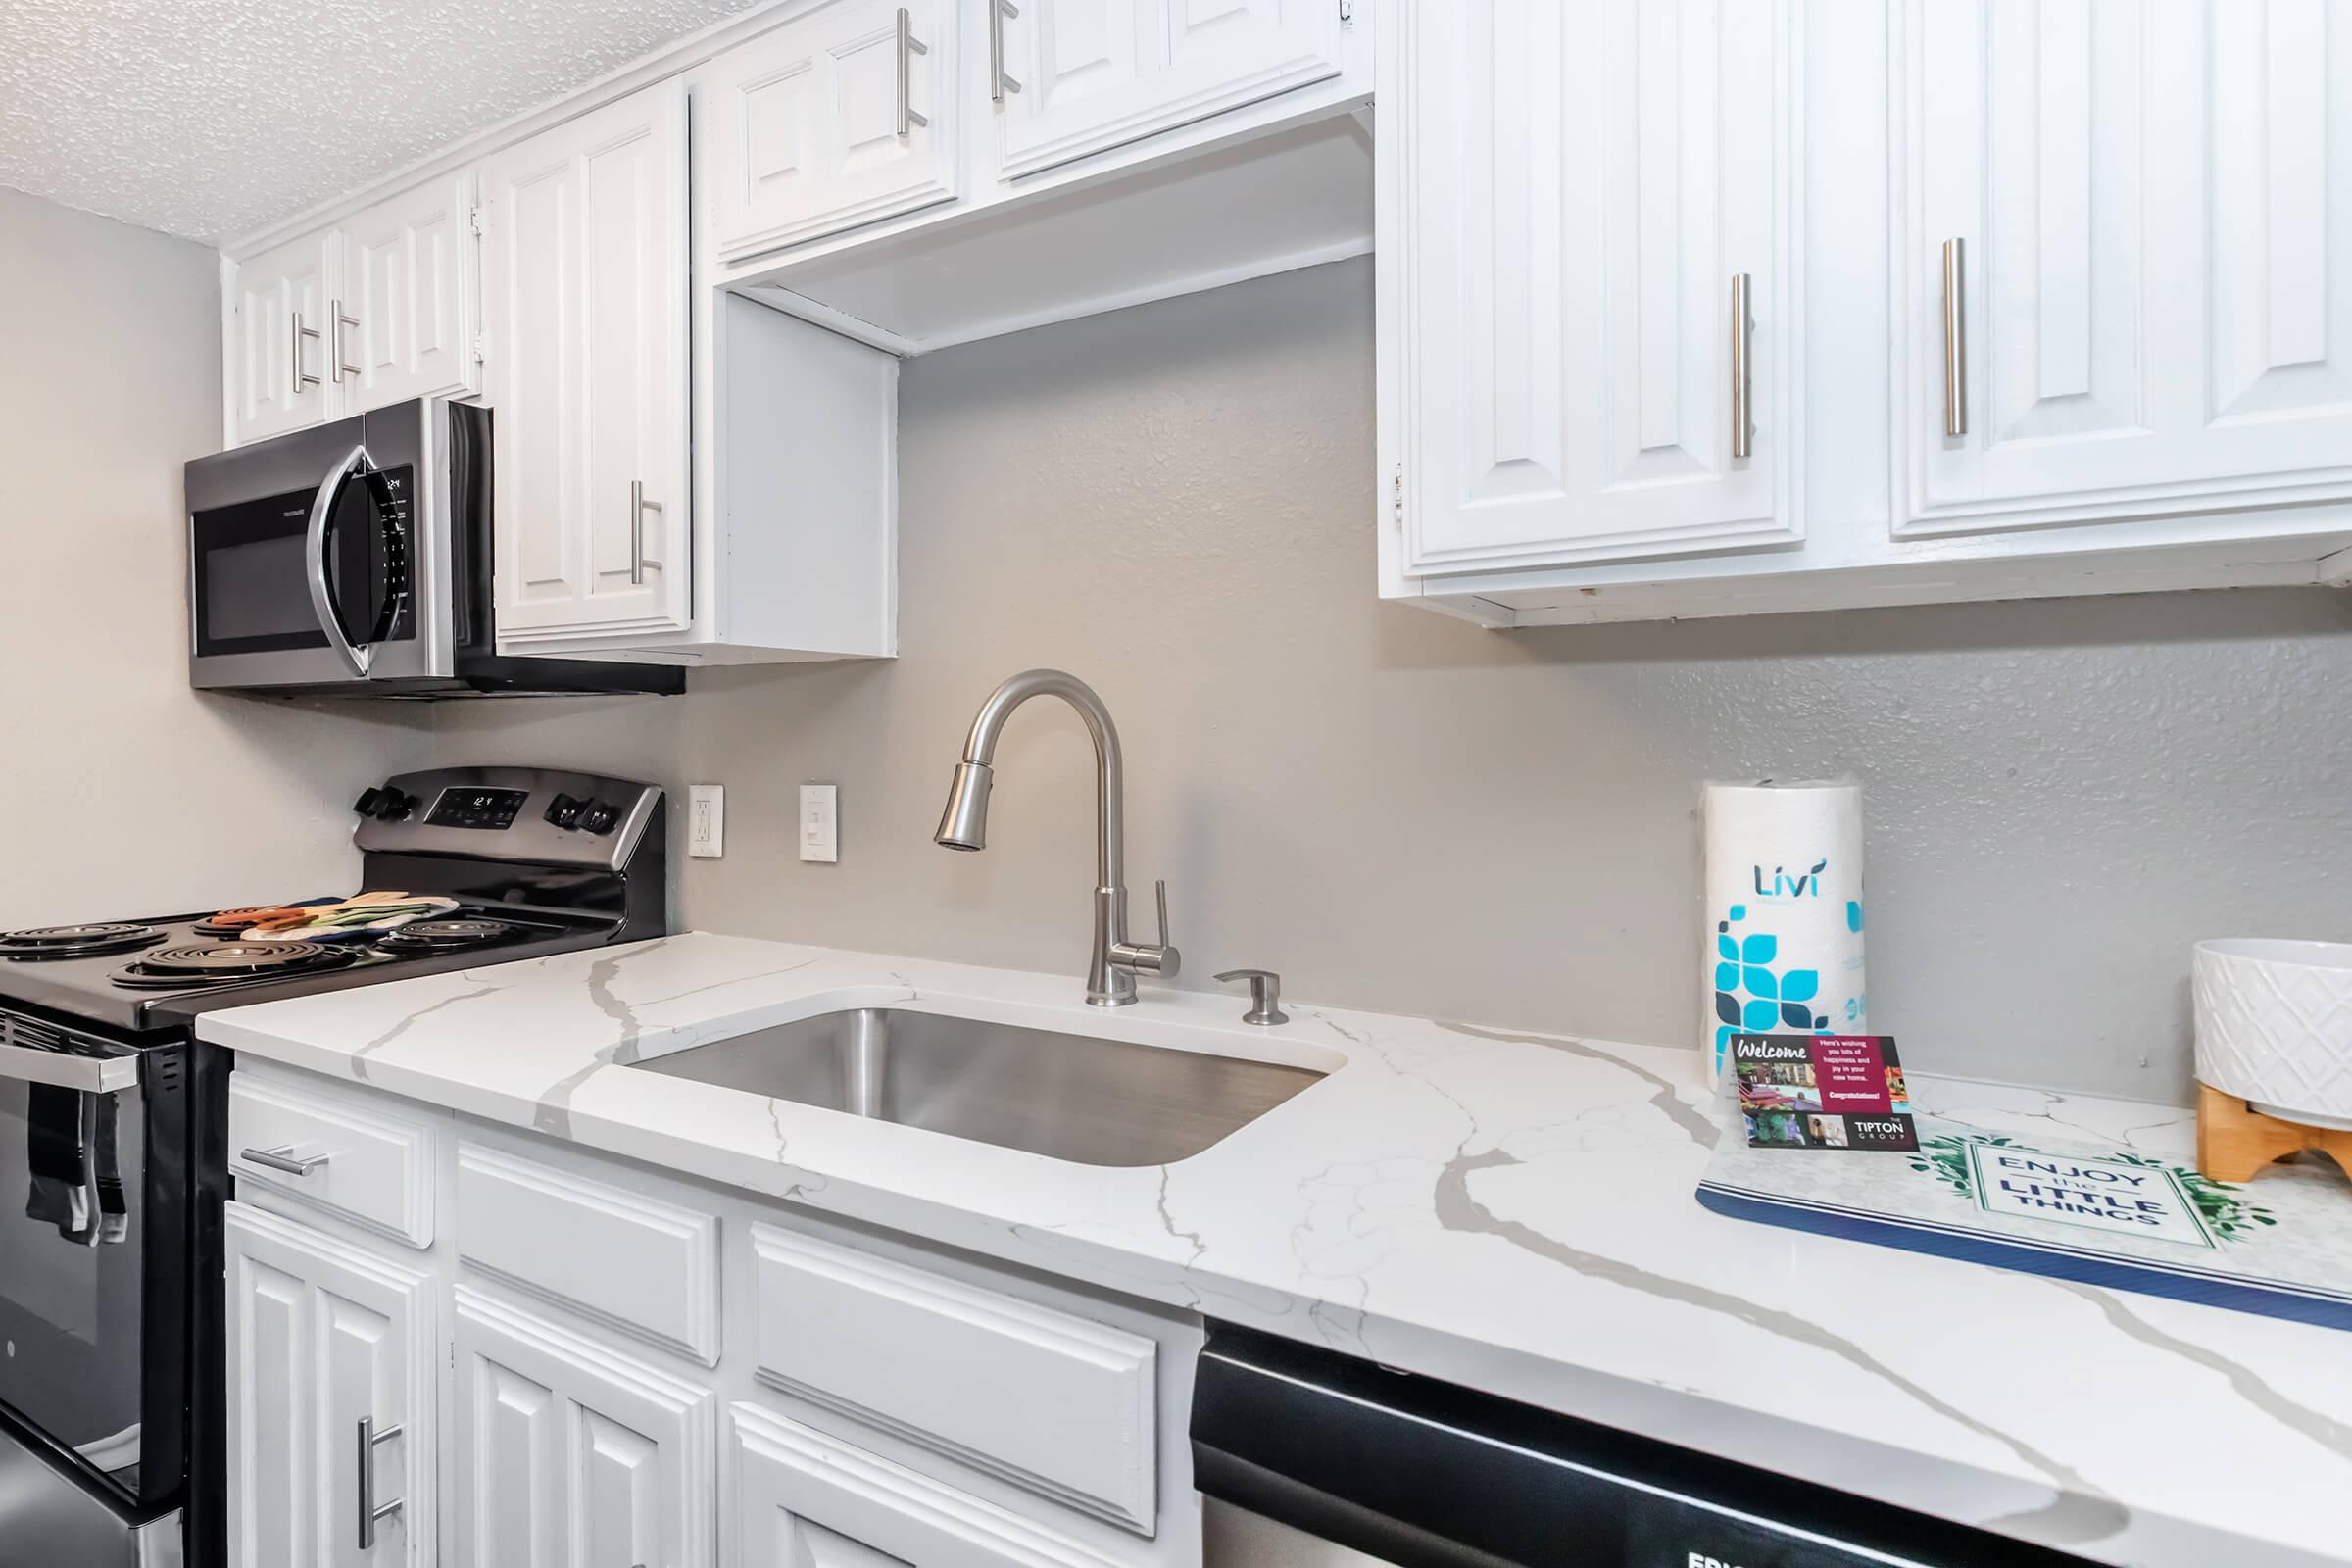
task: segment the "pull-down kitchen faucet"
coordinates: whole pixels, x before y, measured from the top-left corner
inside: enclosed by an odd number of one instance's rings
[[[1087,1003],[1107,1008],[1136,1002],[1135,972],[1147,970],[1166,980],[1179,973],[1180,952],[1169,944],[1165,881],[1157,882],[1158,945],[1135,944],[1128,939],[1126,891],[1123,880],[1122,762],[1117,731],[1100,697],[1086,684],[1064,671],[1033,668],[1005,680],[983,704],[972,725],[935,842],[952,850],[976,851],[983,849],[996,741],[1011,712],[1029,698],[1042,695],[1059,696],[1077,710],[1093,737],[1098,764],[1098,860],[1093,950],[1087,977]]]

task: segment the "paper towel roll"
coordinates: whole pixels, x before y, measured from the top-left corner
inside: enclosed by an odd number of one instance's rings
[[[1729,1042],[1738,1033],[1868,1033],[1864,957],[1863,835],[1859,785],[1837,782],[1745,785],[1709,782],[1703,794],[1705,946],[1704,1038],[1711,1082],[1720,1084],[1728,1068]]]

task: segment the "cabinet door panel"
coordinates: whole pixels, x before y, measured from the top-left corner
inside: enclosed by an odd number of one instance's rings
[[[999,113],[1002,173],[1014,178],[1337,75],[1340,72],[1340,9],[1334,0],[1038,0],[1003,22],[1006,72],[1021,89],[1007,92]]]
[[[435,1559],[433,1345],[436,1321],[425,1276],[234,1201],[226,1211],[230,1561],[240,1568],[377,1568],[393,1563],[427,1564]],[[372,1500],[401,1506],[377,1526],[373,1547],[359,1547],[362,1461],[369,1465]],[[404,1430],[361,1459],[356,1444],[361,1420]]]
[[[711,1396],[605,1346],[460,1285],[456,1322],[458,1562],[470,1568],[709,1567],[713,1562]]]
[[[1792,15],[1787,5],[1647,0],[1604,7],[1591,19],[1532,0],[1516,5],[1407,8],[1404,216],[1406,452],[1401,485],[1409,569],[1425,573],[1580,563],[1796,541],[1801,535],[1791,455],[1798,451],[1800,311],[1789,240]],[[1747,349],[1752,450],[1735,451],[1735,347]],[[1748,324],[1734,320],[1734,277],[1748,277]]]
[[[473,230],[474,179],[470,173],[432,182],[385,201],[350,220],[344,227],[345,281],[340,303],[346,318],[330,347],[330,373],[348,384],[346,412],[360,412],[418,397],[463,395],[479,389],[479,369],[474,354],[478,276],[476,237]]]
[[[1909,323],[1902,432],[1908,498],[1898,533],[1931,534],[2352,496],[2352,125],[2324,106],[2352,98],[2352,24],[2318,0],[2242,7],[2134,0],[2095,5],[2040,0],[1914,1],[1905,16],[1915,191],[1897,280]],[[1966,433],[1946,434],[1944,243],[1964,244],[1960,312]]]
[[[711,177],[714,244],[721,259],[741,259],[950,199],[957,192],[956,68],[960,11],[950,0],[834,0],[713,61],[709,91],[716,147]],[[906,130],[900,133],[898,15],[906,10],[911,45],[906,56]]]
[[[739,1402],[730,1409],[731,1568],[1112,1568],[1113,1561],[1080,1542],[757,1405]]]
[[[335,238],[329,229],[287,243],[238,265],[232,286],[231,377],[231,439],[239,444],[314,424],[338,416],[336,383],[329,379],[328,318]]]
[[[672,81],[640,93],[497,154],[484,168],[484,322],[490,343],[497,516],[496,591],[500,641],[532,647],[577,635],[684,629],[692,616],[687,388],[689,283],[686,251],[686,112],[683,85]]]

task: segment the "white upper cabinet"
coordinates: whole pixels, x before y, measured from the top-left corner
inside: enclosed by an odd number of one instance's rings
[[[1905,13],[1911,186],[1896,270],[1909,328],[1898,429],[1901,535],[1999,529],[2352,496],[2352,19],[2323,0],[2206,5],[2168,0],[1910,1]],[[1946,301],[1946,248],[1956,248],[1960,288]]]
[[[480,390],[477,241],[473,229],[474,182],[470,172],[434,180],[374,203],[343,222],[287,241],[225,269],[230,445],[240,444],[418,397],[470,395]]]
[[[423,1568],[437,1560],[437,1524],[433,1505],[438,1307],[427,1275],[357,1250],[240,1201],[225,1211],[229,1552],[233,1568]]]
[[[470,172],[435,180],[368,208],[342,226],[343,279],[329,345],[330,375],[349,385],[347,412],[358,412],[424,396],[464,396],[481,389],[476,350],[478,270],[474,230],[474,177]]]
[[[707,175],[711,182],[715,250],[724,261],[747,257],[951,199],[956,194],[958,159],[956,82],[958,0],[832,0],[715,59],[707,81],[714,145]]]
[[[1544,4],[1407,5],[1395,72],[1403,102],[1384,105],[1379,125],[1399,179],[1396,221],[1383,227],[1385,277],[1402,279],[1402,338],[1384,343],[1401,379],[1402,438],[1384,487],[1412,572],[1488,570],[1794,543],[1803,533],[1794,499],[1798,309],[1786,217],[1797,201],[1790,173],[1789,15],[1786,5],[1745,0],[1624,0],[1592,8]]]
[[[330,404],[328,321],[330,262],[336,243],[332,230],[322,230],[285,243],[235,266],[228,275],[229,441],[235,445],[321,422],[337,412]]]
[[[684,86],[673,79],[570,121],[492,156],[482,167],[484,314],[494,435],[497,619],[501,645],[592,633],[656,633],[684,629],[692,621],[690,499],[687,103]]]
[[[989,17],[993,102],[997,107],[1001,172],[1008,178],[1037,172],[1338,75],[1341,72],[1341,0],[975,0],[980,16]]]

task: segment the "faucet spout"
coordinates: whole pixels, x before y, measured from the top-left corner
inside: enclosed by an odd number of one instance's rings
[[[1032,668],[1004,681],[981,706],[967,737],[948,811],[943,817],[937,841],[950,848],[983,848],[988,796],[997,742],[1012,712],[1032,697],[1052,695],[1066,701],[1085,721],[1096,750],[1098,782],[1098,888],[1116,887],[1123,883],[1123,765],[1116,726],[1100,697],[1080,679],[1060,670]],[[960,806],[969,816],[971,843],[951,835]]]
[[[1088,1002],[1105,1007],[1135,1002],[1135,973],[1139,969],[1173,978],[1181,959],[1176,948],[1168,947],[1162,886],[1160,945],[1140,945],[1129,941],[1123,864],[1123,766],[1118,734],[1106,707],[1089,685],[1062,670],[1031,669],[1007,678],[984,702],[971,727],[934,841],[946,848],[967,851],[984,849],[996,745],[1010,714],[1032,697],[1051,694],[1067,702],[1086,723],[1096,751],[1098,809],[1095,944],[1088,978]]]

